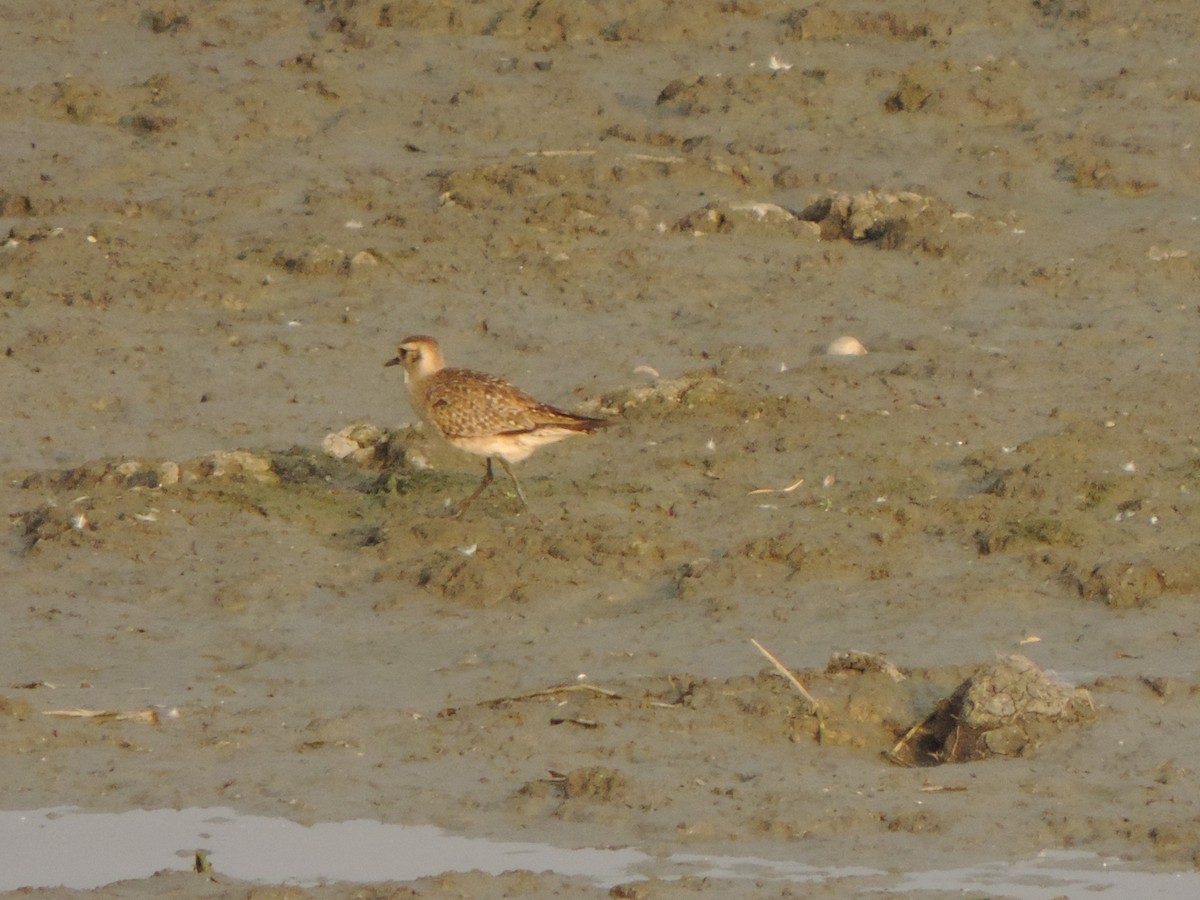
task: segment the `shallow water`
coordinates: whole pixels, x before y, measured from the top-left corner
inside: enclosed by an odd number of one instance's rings
[[[239,880],[304,886],[330,882],[408,881],[451,872],[481,871],[491,874],[522,870],[585,878],[604,888],[648,877],[775,880],[799,883],[878,878],[889,873],[866,867],[825,867],[763,858],[677,853],[660,859],[636,849],[567,849],[534,842],[511,842],[455,836],[435,827],[387,824],[360,820],[304,826],[287,819],[239,814],[231,808],[192,808],[181,810],[137,810],[121,813],[83,813],[69,807],[0,813],[0,844],[3,848],[0,890],[52,887],[91,889],[124,880],[148,877],[160,870],[190,871],[197,851],[204,851],[215,873]],[[1081,852],[1047,852],[1032,860],[976,865],[957,869],[901,873],[896,884],[866,888],[880,892],[988,890],[992,895],[1026,900],[1101,893],[1148,898],[1190,898],[1200,893],[1200,873],[1153,873],[1122,870],[1116,861]]]
[[[900,883],[885,889],[889,894],[913,891],[959,893],[966,890],[986,891],[989,896],[1011,898],[1018,900],[1052,900],[1052,898],[1094,896],[1107,893],[1111,896],[1161,899],[1195,897],[1200,890],[1200,875],[1194,872],[1178,873],[1153,873],[1121,870],[1119,861],[1102,858],[1088,852],[1046,851],[1036,859],[1009,863],[990,863],[953,869],[906,873]]]

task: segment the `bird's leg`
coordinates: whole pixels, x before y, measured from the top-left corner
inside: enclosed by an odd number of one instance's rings
[[[518,496],[524,506],[529,517],[530,522],[536,526],[540,527],[541,523],[530,507],[517,478],[507,461],[500,457],[500,462],[503,467],[512,480]]]
[[[460,504],[454,514],[455,518],[460,517],[474,500],[478,498],[483,491],[490,485],[493,479],[492,460],[489,456],[486,461],[486,466],[485,475],[482,481],[473,494]]]
[[[515,474],[507,462],[501,456],[500,462],[504,469],[512,480],[518,496],[522,503],[527,509],[529,508],[527,500]]]

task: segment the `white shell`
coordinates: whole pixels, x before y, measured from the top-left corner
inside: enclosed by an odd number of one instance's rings
[[[860,356],[868,353],[867,348],[857,339],[852,336],[842,336],[831,342],[827,349],[828,355],[839,356]]]

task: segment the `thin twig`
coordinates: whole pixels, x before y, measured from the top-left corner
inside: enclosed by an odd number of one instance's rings
[[[527,151],[526,156],[555,157],[586,156],[591,156],[595,155],[597,151],[593,149],[549,149],[550,150]]]
[[[900,739],[886,755],[889,760],[898,765],[910,768],[916,765],[916,761],[899,756],[900,749],[908,749],[907,744],[914,734],[934,720],[937,714],[936,710],[912,726]]]
[[[810,713],[816,710],[817,702],[790,670],[781,663],[782,662],[755,639],[751,638],[751,642],[800,693],[810,705]]]
[[[805,479],[801,478],[790,485],[782,488],[759,488],[748,491],[749,495],[777,493],[790,493],[803,485]]]
[[[804,686],[787,667],[782,664],[776,657],[755,639],[751,638],[751,642],[800,693],[805,699],[809,705],[808,714],[814,716],[817,720],[817,744],[823,744],[824,736],[824,720],[820,706]]]
[[[628,156],[635,160],[644,162],[665,163],[669,163],[684,162],[686,158],[681,156],[665,155],[656,155],[633,153]]]
[[[512,696],[497,698],[480,702],[482,706],[533,699],[569,692],[584,692],[596,694],[613,699],[622,699],[620,695],[614,691],[588,684],[566,684],[527,692]]]
[[[84,718],[97,720],[118,721],[132,721],[147,724],[157,725],[161,722],[156,711],[152,709],[129,712],[77,708],[43,711],[42,715],[61,718]]]

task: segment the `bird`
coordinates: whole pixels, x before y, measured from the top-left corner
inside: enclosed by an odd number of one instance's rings
[[[498,460],[513,482],[517,495],[533,521],[537,521],[511,465],[524,460],[542,446],[575,435],[589,435],[610,424],[609,420],[579,415],[542,403],[502,378],[463,368],[447,368],[438,340],[425,334],[406,338],[399,344],[398,354],[383,365],[402,366],[412,409],[453,447],[486,458],[484,478],[472,495],[458,505],[455,516],[461,516],[493,481],[493,459]]]

